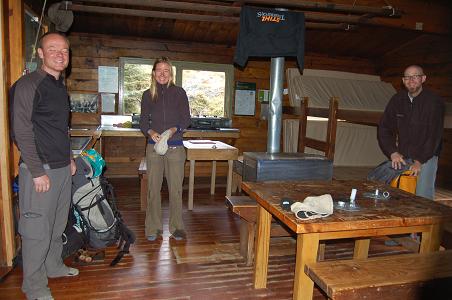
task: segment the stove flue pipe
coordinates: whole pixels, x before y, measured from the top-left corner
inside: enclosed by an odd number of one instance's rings
[[[270,93],[271,97],[269,105],[268,118],[268,127],[267,150],[268,153],[279,153],[280,151],[281,126],[282,122],[282,110],[283,88],[283,83],[284,67],[285,57],[277,57],[275,58],[271,58],[270,88]]]

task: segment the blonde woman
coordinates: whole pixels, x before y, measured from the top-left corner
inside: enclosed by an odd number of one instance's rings
[[[172,65],[167,58],[163,57],[156,60],[153,66],[150,88],[143,93],[141,104],[140,129],[147,138],[146,158],[148,174],[148,191],[145,227],[145,233],[148,240],[153,241],[161,238],[163,230],[161,207],[161,188],[164,174],[165,175],[169,191],[169,230],[171,237],[177,240],[182,240],[186,238],[182,216],[182,188],[184,176],[184,167],[186,155],[182,139],[183,130],[190,125],[190,115],[188,99],[184,89],[175,85]],[[160,144],[165,144],[164,150],[159,149]]]

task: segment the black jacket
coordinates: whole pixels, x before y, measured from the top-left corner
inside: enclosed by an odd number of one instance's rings
[[[392,97],[385,110],[379,125],[378,132],[378,140],[381,148],[385,155],[389,157],[393,152],[398,152],[407,158],[417,160],[421,163],[424,163],[434,156],[438,156],[441,149],[444,117],[444,103],[441,98],[434,94],[429,90],[423,89],[421,93],[410,101],[407,91],[403,90]]]

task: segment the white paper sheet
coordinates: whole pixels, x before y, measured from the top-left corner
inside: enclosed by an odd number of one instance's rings
[[[115,111],[115,94],[107,93],[103,93],[101,94],[102,106],[102,112],[105,113],[114,113]]]
[[[98,69],[98,92],[111,93],[118,93],[118,67],[106,66],[99,66]]]

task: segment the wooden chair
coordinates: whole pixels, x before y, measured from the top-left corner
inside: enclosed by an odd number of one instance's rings
[[[338,107],[338,100],[336,97],[332,97],[329,102],[329,109],[327,113],[324,109],[309,108],[308,105],[309,100],[306,96],[301,103],[301,110],[299,116],[299,124],[298,147],[298,152],[303,153],[305,152],[305,148],[308,147],[323,152],[327,158],[333,160],[334,156],[336,136]],[[309,116],[324,117],[328,118],[326,141],[325,139],[324,141],[311,138],[306,136],[307,118]]]
[[[334,156],[337,124],[338,104],[338,98],[334,97],[330,98],[329,104],[329,108],[327,112],[324,109],[308,108],[309,101],[308,97],[304,97],[300,107],[299,122],[298,148],[298,152],[303,153],[305,152],[305,148],[308,147],[323,152],[326,157],[334,162]],[[328,117],[326,140],[318,140],[306,136],[307,122],[307,116],[324,117]],[[319,260],[323,260],[325,251],[325,243],[321,242],[319,246],[318,257]]]

